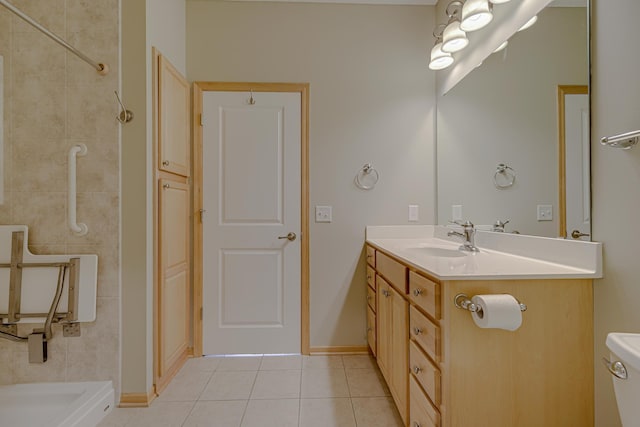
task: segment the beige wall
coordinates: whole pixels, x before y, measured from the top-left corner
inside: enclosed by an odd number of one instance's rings
[[[640,14],[640,2],[633,0],[622,0],[615,3],[615,10],[611,9],[612,3],[602,0],[593,0],[592,143],[593,238],[604,243],[604,279],[596,281],[594,288],[595,306],[595,360],[609,354],[605,344],[606,334],[613,331],[640,333],[639,286],[640,266],[637,260],[638,232],[635,227],[640,209],[640,147],[625,151],[602,147],[598,144],[599,137],[640,129],[640,82],[637,71],[640,66],[640,55],[636,44],[640,37],[640,29],[636,24],[636,19]],[[620,425],[616,407],[611,377],[600,363],[595,366],[596,427],[612,427]]]
[[[540,13],[538,22],[528,30],[514,35],[505,51],[490,56],[443,97],[438,99],[438,223],[443,224],[452,219],[452,205],[463,205],[463,219],[469,219],[475,224],[490,225],[499,220],[510,220],[507,231],[517,230],[522,233],[553,237],[558,236],[558,146],[557,85],[584,85],[588,84],[587,35],[586,8],[562,8],[550,7]],[[513,187],[500,190],[495,188],[493,178],[498,163],[505,163],[515,169],[517,177]],[[536,208],[537,204],[551,204],[554,210],[553,221],[537,221]]]
[[[4,156],[5,202],[0,208],[0,224],[25,224],[29,226],[29,248],[36,253],[95,253],[99,258],[97,321],[82,325],[82,337],[63,339],[61,328],[54,328],[54,337],[49,346],[49,360],[41,365],[29,365],[26,346],[0,339],[0,384],[49,381],[113,380],[117,389],[119,382],[119,313],[120,299],[119,268],[119,124],[114,120],[117,110],[113,92],[119,86],[119,9],[117,0],[97,0],[89,3],[77,0],[15,0],[14,4],[98,62],[106,62],[112,71],[102,78],[89,66],[0,7],[0,53],[4,58]],[[75,237],[66,226],[67,198],[67,151],[75,143],[85,143],[89,154],[78,159],[78,220],[89,225],[88,235]],[[29,333],[35,325],[21,327],[23,334]]]
[[[185,0],[156,1],[152,0],[128,0],[122,2],[122,23],[123,43],[123,92],[128,101],[128,108],[135,112],[135,120],[123,127],[122,192],[122,246],[123,322],[127,327],[123,329],[122,374],[122,392],[127,393],[145,393],[152,389],[153,377],[153,205],[152,146],[153,142],[152,89],[152,47],[156,47],[180,70],[185,70]]]
[[[408,204],[420,204],[420,223],[434,223],[434,155],[433,151],[434,77],[427,68],[433,22],[433,7],[263,3],[240,3],[189,1],[187,5],[187,66],[189,79],[193,81],[241,81],[310,82],[310,194],[311,220],[310,234],[311,346],[365,345],[365,280],[363,255],[364,227],[371,224],[407,224]],[[355,173],[368,161],[380,172],[380,180],[374,191],[360,191],[352,185]],[[313,223],[314,205],[333,205],[333,220],[329,225]]]

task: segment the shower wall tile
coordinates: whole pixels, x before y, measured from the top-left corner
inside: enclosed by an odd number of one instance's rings
[[[117,193],[77,193],[77,216],[79,222],[84,222],[89,228],[89,233],[83,236],[76,236],[69,232],[68,243],[73,244],[77,244],[112,245],[118,241],[119,213],[119,199]]]
[[[14,53],[13,71],[14,83],[22,83],[43,82],[55,83],[59,85],[64,85],[66,76],[65,69],[65,55],[58,49],[53,49],[52,46],[44,45],[40,42],[43,36],[39,33],[24,33],[12,38],[12,49]]]
[[[114,92],[117,86],[106,84],[80,85],[74,83],[69,83],[67,90],[67,115],[66,119],[67,127],[67,137],[71,139],[117,138],[119,124],[115,118],[119,111]]]
[[[66,27],[65,16],[64,0],[12,0],[11,3],[16,7],[25,13],[55,34],[60,35],[64,33]],[[16,16],[12,16],[12,31],[16,33],[30,32],[35,33],[38,31]],[[45,46],[53,47],[55,43],[44,35],[40,35],[43,40],[41,43]]]
[[[62,139],[65,135],[65,85],[36,81],[30,82],[25,81],[12,84],[15,92],[12,98],[12,137],[21,140],[49,140],[55,138]]]
[[[118,22],[118,0],[102,0],[98,1],[90,0],[66,0],[67,18],[68,20],[67,31],[80,31],[84,29],[91,28],[98,30],[102,30],[113,31],[113,24]]]
[[[63,192],[14,192],[13,221],[14,224],[24,224],[29,226],[29,244],[36,245],[65,244],[67,235],[66,228],[66,198],[67,194]]]
[[[117,390],[120,380],[120,362],[119,203],[119,150],[120,126],[115,119],[119,111],[114,92],[119,86],[119,0],[12,0],[12,3],[97,62],[106,62],[110,67],[109,75],[101,76],[89,66],[5,10],[0,7],[0,50],[4,63],[4,156],[5,201],[0,207],[0,224],[24,224],[29,226],[29,250],[36,254],[98,254],[98,292],[96,321],[81,324],[82,336],[75,338],[62,337],[61,325],[54,325],[54,336],[49,345],[49,360],[43,364],[29,364],[26,344],[0,340],[0,384],[21,382],[113,380]],[[81,142],[88,146],[88,154],[77,161],[78,200],[77,219],[90,227],[86,236],[74,236],[67,227],[67,152],[72,145]],[[24,335],[40,325],[19,324],[19,332]]]
[[[12,190],[22,192],[28,191],[39,192],[65,192],[67,188],[67,148],[62,141],[50,140],[15,140],[12,148]]]
[[[108,138],[101,137],[97,137],[90,140],[71,140],[66,144],[70,147],[75,144],[82,143],[87,147],[87,154],[77,160],[77,176],[82,177],[77,183],[77,191],[82,192],[118,192],[119,188],[119,176],[118,172],[119,156],[119,146],[111,144]]]

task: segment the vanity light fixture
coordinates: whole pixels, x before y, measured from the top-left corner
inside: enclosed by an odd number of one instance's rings
[[[496,53],[504,49],[508,44],[508,40],[505,41],[492,52],[495,53]]]
[[[451,54],[442,50],[442,36],[445,25],[440,25],[435,29],[433,34],[436,39],[435,44],[431,51],[429,67],[432,70],[441,70],[447,68],[455,61]]]
[[[461,1],[453,1],[446,7],[446,12],[449,18],[448,23],[443,32],[443,40],[442,51],[450,53],[457,52],[465,48],[470,43],[465,32],[460,27],[460,17],[459,19],[463,4]]]
[[[501,4],[506,3],[512,0],[489,0],[492,2],[490,3],[497,4]]]
[[[489,24],[493,20],[492,5],[488,0],[466,0],[462,8],[462,15],[460,27],[463,31],[469,32],[478,30]]]
[[[539,16],[535,15],[528,21],[519,29],[518,28],[518,32],[521,31],[525,30],[529,28],[534,25],[537,21]]]

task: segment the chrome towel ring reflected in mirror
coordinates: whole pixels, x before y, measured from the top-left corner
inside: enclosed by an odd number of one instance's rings
[[[366,163],[358,172],[355,177],[355,183],[357,187],[363,190],[370,190],[374,188],[379,178],[379,174],[375,168],[370,163]]]
[[[516,177],[516,173],[514,169],[504,163],[500,163],[497,167],[493,177],[495,187],[499,189],[503,189],[511,187],[515,182]]]

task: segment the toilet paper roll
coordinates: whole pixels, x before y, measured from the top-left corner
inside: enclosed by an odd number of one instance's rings
[[[522,325],[522,314],[519,303],[512,295],[506,294],[500,294],[496,295],[477,295],[472,297],[472,302],[481,307],[483,312],[478,313],[473,311],[472,315],[473,319],[477,326],[481,328],[495,328],[513,331],[517,330]]]

